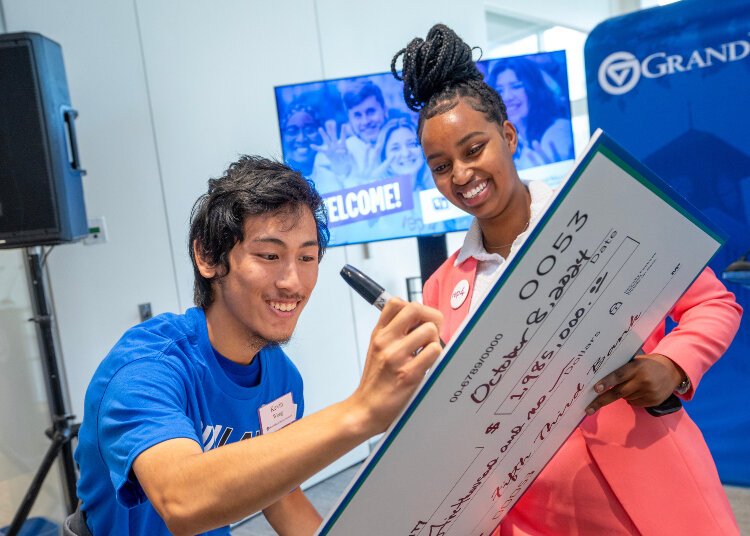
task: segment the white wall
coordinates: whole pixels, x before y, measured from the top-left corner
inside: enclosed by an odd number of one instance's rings
[[[82,416],[84,390],[97,364],[126,328],[138,322],[137,303],[152,302],[154,313],[183,310],[191,305],[192,271],[185,251],[189,210],[210,177],[218,175],[240,153],[281,156],[273,85],[387,71],[393,54],[415,36],[424,36],[433,22],[447,22],[470,43],[484,46],[486,39],[482,1],[420,0],[407,3],[394,0],[355,3],[338,0],[247,1],[143,0],[100,2],[93,0],[2,0],[8,31],[37,31],[59,42],[63,48],[72,102],[79,111],[78,132],[82,163],[89,173],[84,180],[88,217],[106,216],[110,242],[100,246],[65,245],[52,252],[49,262],[56,312],[74,412]],[[362,246],[330,249],[322,263],[319,282],[288,351],[305,376],[308,414],[346,396],[355,388],[377,312],[351,293],[337,273],[346,261],[363,268],[393,292],[405,295],[405,277],[419,275],[416,245],[413,239],[371,245],[369,259],[364,258]],[[348,464],[365,455],[364,447],[336,467]]]
[[[4,0],[8,31],[36,31],[62,44],[72,104],[81,112],[77,126],[82,163],[89,173],[83,180],[88,216],[106,216],[110,242],[97,246],[71,245],[59,246],[49,256],[48,264],[64,359],[69,381],[73,409],[77,415],[82,416],[85,387],[98,363],[126,328],[138,322],[137,303],[151,301],[156,311],[177,310],[178,302],[156,152],[152,132],[143,67],[133,7],[129,2],[72,1],[68,2]]]
[[[643,6],[656,4],[656,0],[577,0],[573,2],[562,2],[558,0],[529,0],[522,2],[515,0],[484,0],[484,4],[487,11],[528,21],[551,25],[560,25],[586,32],[592,30],[598,23],[610,17],[639,9]]]

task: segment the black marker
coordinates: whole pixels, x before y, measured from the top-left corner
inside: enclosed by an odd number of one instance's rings
[[[393,297],[384,288],[358,269],[346,263],[340,272],[342,277],[354,290],[368,302],[380,310],[382,310],[387,302]],[[439,340],[441,347],[445,348],[445,344],[440,338]]]
[[[353,266],[347,264],[341,269],[340,274],[351,287],[370,304],[382,311],[385,305],[392,297],[385,289],[362,272]]]

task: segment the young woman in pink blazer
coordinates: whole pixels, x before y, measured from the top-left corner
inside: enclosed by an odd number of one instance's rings
[[[644,354],[602,379],[594,388],[600,394],[587,409],[587,416],[503,521],[495,535],[584,534],[739,534],[738,528],[707,447],[700,431],[684,410],[656,419],[642,408],[657,405],[675,391],[685,400],[692,398],[703,374],[726,350],[738,328],[742,309],[708,267],[669,313],[678,326],[666,337],[663,322],[643,346]],[[455,205],[475,217],[463,246],[430,277],[423,290],[424,303],[439,309],[445,316],[441,336],[447,341],[468,313],[478,305],[493,279],[504,269],[505,261],[522,243],[554,194],[543,182],[522,183],[512,161],[519,140],[501,98],[483,80],[472,59],[471,48],[445,25],[435,25],[424,40],[415,38],[392,59],[393,75],[403,80],[406,104],[419,113],[419,138],[438,190]],[[399,76],[394,65],[403,54],[403,72]],[[457,288],[464,288],[463,299],[450,299]]]

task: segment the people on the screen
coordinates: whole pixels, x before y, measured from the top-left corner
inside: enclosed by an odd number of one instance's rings
[[[519,144],[513,159],[518,170],[574,158],[574,153],[571,123],[564,113],[561,101],[551,87],[540,66],[526,58],[518,57],[499,61],[492,69],[488,78],[489,84],[499,93],[506,105],[508,117],[517,129]]]
[[[362,145],[374,146],[386,119],[386,110],[382,90],[370,80],[359,86],[343,93],[342,98],[345,106],[352,131]]]
[[[310,106],[298,103],[290,106],[282,122],[282,137],[285,161],[288,165],[297,170],[305,176],[309,176],[312,172],[317,152],[314,147],[320,144],[322,140],[319,130],[320,122],[314,109]]]
[[[326,120],[325,127],[319,130],[324,144],[316,147],[319,152],[315,162],[312,178],[320,191],[327,192],[355,186],[363,181],[372,180],[379,172],[378,168],[381,164],[377,143],[381,129],[386,121],[387,113],[382,89],[370,80],[356,83],[344,90],[342,98],[347,114],[348,122],[339,128],[334,119]]]
[[[386,164],[385,171],[388,176],[414,176],[425,171],[426,167],[423,153],[417,137],[416,126],[407,118],[390,119],[381,130],[378,145],[382,147],[379,157],[382,163]]]
[[[456,219],[426,223],[424,222],[421,192],[435,188],[435,184],[430,170],[425,160],[423,151],[418,138],[417,126],[407,116],[389,120],[383,127],[378,145],[382,147],[380,156],[384,170],[383,178],[394,177],[409,177],[413,199],[413,209],[398,215],[398,219],[394,217],[389,217],[389,222],[394,225],[398,225],[402,234],[423,234],[444,232],[456,230],[457,224]]]

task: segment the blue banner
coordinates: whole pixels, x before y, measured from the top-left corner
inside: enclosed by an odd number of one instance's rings
[[[687,199],[727,234],[729,240],[709,264],[720,278],[730,265],[748,254],[750,243],[750,4],[745,0],[717,2],[685,0],[678,3],[607,20],[592,31],[585,46],[588,105],[591,129],[602,128]],[[750,415],[746,393],[750,380],[750,288],[727,277],[724,281],[728,289],[734,292],[746,313],[736,339],[724,356],[705,374],[694,401],[686,404],[688,412],[700,427],[711,450],[724,483],[750,486]]]

